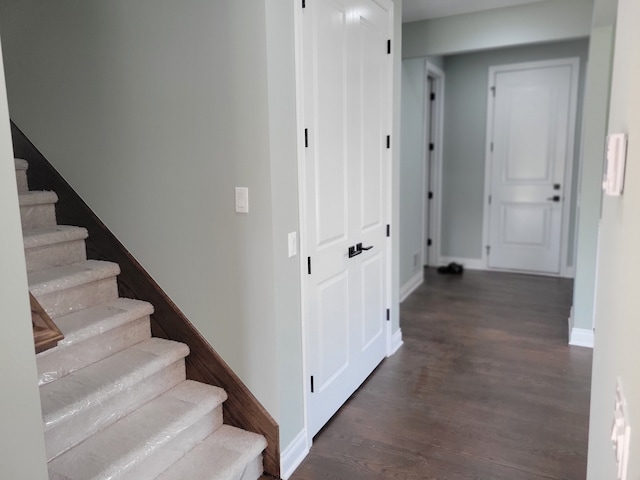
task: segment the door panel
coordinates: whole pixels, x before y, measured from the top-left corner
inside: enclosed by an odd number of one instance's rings
[[[318,3],[318,12],[313,30],[315,47],[312,53],[314,77],[314,110],[316,114],[313,124],[313,175],[316,212],[317,243],[319,247],[334,243],[339,240],[346,241],[348,216],[347,205],[347,117],[346,112],[347,90],[346,78],[347,62],[346,40],[348,31],[346,2],[332,0]]]
[[[491,197],[489,229],[489,267],[549,274],[559,274],[562,243],[565,173],[568,152],[571,121],[572,65],[555,66],[496,72],[494,80],[495,94],[493,117],[493,151],[491,167]]]
[[[386,231],[388,200],[388,172],[391,150],[386,148],[386,137],[389,133],[391,58],[385,50],[390,28],[389,13],[377,3],[393,5],[385,0],[313,0],[303,10],[303,29],[304,127],[308,129],[308,145],[305,149],[304,170],[305,253],[309,256],[310,270],[306,276],[307,365],[313,390],[308,397],[308,431],[314,436],[383,359],[386,345],[387,247]],[[347,251],[358,244],[371,248],[351,257]]]

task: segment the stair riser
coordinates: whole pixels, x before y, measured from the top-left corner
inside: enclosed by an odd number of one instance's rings
[[[38,205],[29,205],[20,207],[20,211],[22,226],[23,229],[31,229],[56,225],[55,204],[40,204]]]
[[[262,476],[264,471],[263,462],[263,458],[262,453],[255,458],[247,465],[243,475],[238,477],[239,480],[254,480],[258,479]]]
[[[16,177],[18,189],[19,194],[20,193],[24,193],[28,191],[28,187],[27,176],[26,170],[18,169],[16,171]]]
[[[169,467],[181,458],[194,447],[216,430],[222,423],[222,415],[223,417],[222,405],[220,405],[181,432],[164,445],[156,449],[152,455],[148,456],[140,463],[117,477],[120,480],[129,480],[152,479],[157,477]]]
[[[122,391],[117,395],[97,404],[77,412],[67,421],[45,432],[45,441],[48,460],[53,459],[65,451],[81,442],[94,433],[112,424],[154,398],[177,385],[186,379],[184,360],[179,360],[171,365]]]
[[[27,268],[28,272],[80,262],[86,260],[86,246],[84,240],[73,240],[75,241],[64,242],[40,247],[25,249],[25,253]]]
[[[113,300],[118,296],[116,276],[113,276],[93,282],[46,294],[37,296],[38,300],[47,313],[53,318]]]
[[[126,349],[151,337],[149,316],[145,316],[96,336],[67,346],[62,344],[37,356],[36,357],[40,386],[63,377],[71,373]]]

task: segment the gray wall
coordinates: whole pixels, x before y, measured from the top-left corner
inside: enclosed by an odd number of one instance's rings
[[[401,130],[400,197],[400,285],[403,286],[422,270],[423,204],[424,161],[425,117],[425,59],[420,58],[402,60],[402,107]],[[420,255],[416,266],[414,259],[416,253]]]
[[[599,269],[596,284],[596,329],[592,379],[589,439],[588,480],[616,480],[617,472],[610,437],[614,406],[616,378],[620,379],[627,401],[631,430],[628,480],[640,479],[640,376],[638,372],[640,357],[637,341],[640,336],[640,296],[638,292],[638,272],[640,268],[640,223],[638,213],[640,209],[640,107],[640,59],[637,48],[640,43],[640,31],[637,20],[640,16],[640,3],[636,0],[620,0],[616,26],[614,58],[608,132],[628,132],[629,143],[624,194],[620,197],[604,197],[602,207],[601,232],[598,254]]]
[[[482,238],[484,199],[486,129],[488,81],[488,71],[490,66],[572,57],[580,57],[581,68],[574,154],[574,187],[577,179],[580,150],[580,131],[585,68],[588,50],[588,40],[570,41],[501,49],[445,57],[445,70],[446,74],[442,190],[441,254],[447,257],[477,259],[482,257],[483,238]],[[571,200],[571,223],[569,259],[568,265],[572,265],[573,249],[576,187]]]
[[[583,157],[579,189],[580,203],[578,211],[578,220],[576,262],[573,308],[573,328],[591,330],[594,316],[594,293],[597,264],[598,232],[601,209],[605,137],[607,132],[610,83],[613,53],[614,27],[610,25],[593,28],[590,39],[589,62],[587,75],[584,111],[584,130]]]
[[[0,423],[2,430],[0,437],[0,478],[20,480],[48,480],[42,421],[31,324],[26,271],[12,148],[2,58],[0,53],[0,216],[2,223],[0,234],[0,301],[2,307],[2,333],[0,337],[0,377],[2,381],[2,392],[0,396]]]
[[[535,43],[588,37],[591,29],[593,0],[551,0],[517,6],[405,24],[403,32],[403,58],[444,55]]]

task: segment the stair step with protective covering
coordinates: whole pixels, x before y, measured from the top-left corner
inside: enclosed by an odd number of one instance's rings
[[[87,260],[85,240],[88,236],[87,230],[81,227],[61,226],[56,225],[23,231],[23,235],[27,272],[80,262]]]
[[[40,386],[56,380],[141,342],[151,337],[150,324],[150,316],[153,312],[153,306],[147,302],[123,298],[118,298],[113,301],[56,318],[56,323],[65,337],[59,342],[58,346],[37,355],[36,360]]]
[[[255,480],[263,474],[262,457],[261,452],[266,448],[267,444],[263,436],[253,433],[244,431],[228,425],[223,425],[161,475],[157,480]]]
[[[46,312],[53,318],[68,314],[72,312],[111,301],[118,297],[116,276],[121,272],[117,263],[92,260],[79,263],[30,272],[28,274],[29,289],[38,300]]]
[[[114,478],[121,480],[138,480],[155,478],[207,437],[222,424],[222,403],[227,397],[223,389],[191,381],[186,381],[144,405],[112,425],[102,430],[49,463],[49,480],[92,480]]]
[[[91,435],[115,422],[154,398],[185,380],[185,369],[183,360],[190,352],[185,344],[157,338],[150,339],[58,380],[40,387],[41,404],[43,417],[47,455],[49,460],[84,440]]]
[[[51,226],[56,225],[55,205],[58,200],[56,193],[49,191],[31,191],[19,194],[19,201],[21,220],[23,230]]]
[[[27,174],[28,164],[25,160],[16,158],[15,160],[14,158],[16,176],[18,191],[19,193],[23,193],[28,191],[28,185]]]

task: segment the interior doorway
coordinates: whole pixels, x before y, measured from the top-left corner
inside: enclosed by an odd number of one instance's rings
[[[485,264],[488,269],[531,273],[556,276],[562,273],[562,266],[567,264],[569,222],[578,86],[579,58],[553,60],[496,66],[489,69],[485,189],[488,207],[484,209],[485,251]]]
[[[424,182],[423,191],[423,219],[422,264],[426,267],[438,265],[440,253],[440,226],[442,170],[444,93],[444,72],[435,65],[427,60],[425,69],[426,73],[425,82],[425,135],[423,173]]]

